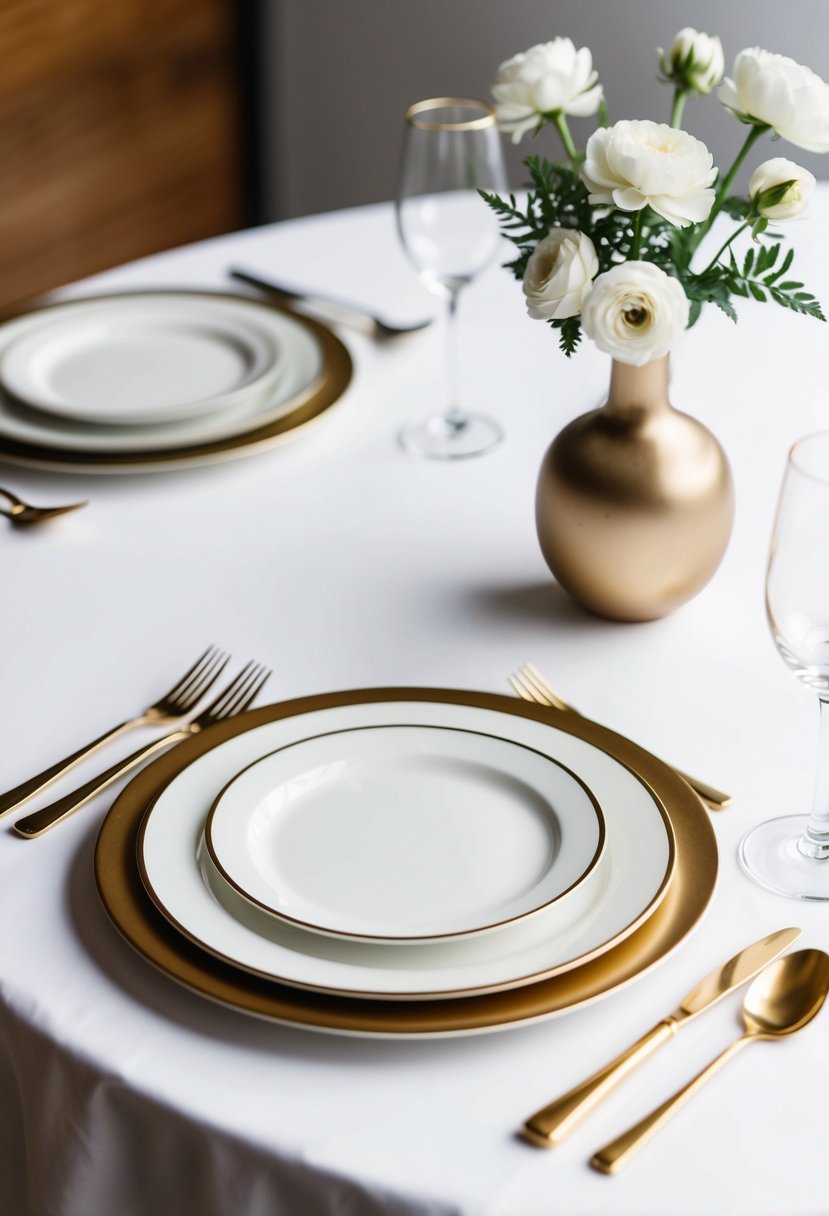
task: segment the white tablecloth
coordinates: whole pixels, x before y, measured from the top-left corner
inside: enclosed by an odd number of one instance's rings
[[[734,808],[714,819],[722,862],[718,891],[701,925],[676,953],[640,981],[581,1012],[522,1029],[450,1040],[387,1042],[347,1039],[262,1023],[204,1001],[157,973],[122,941],[98,904],[91,871],[95,835],[112,797],[106,795],[36,843],[0,830],[0,1116],[3,1151],[0,1209],[7,1216],[249,1216],[394,1213],[478,1216],[699,1216],[827,1216],[824,1111],[829,1093],[829,1014],[784,1045],[758,1045],[740,1056],[619,1177],[600,1177],[585,1164],[591,1152],[683,1082],[740,1030],[735,996],[687,1027],[554,1152],[534,1151],[514,1135],[525,1116],[622,1048],[671,1008],[695,980],[744,944],[787,923],[803,926],[802,944],[829,947],[829,911],[769,895],[741,875],[734,854],[743,831],[763,818],[809,806],[817,722],[816,700],[788,675],[769,638],[762,600],[767,542],[787,445],[803,432],[829,426],[829,333],[820,323],[745,301],[737,327],[712,309],[683,341],[674,363],[673,400],[713,428],[733,460],[738,506],[733,540],[715,580],[695,600],[662,622],[624,626],[585,615],[555,588],[538,549],[533,522],[534,482],[543,450],[560,426],[602,398],[609,361],[588,347],[568,363],[548,328],[525,318],[519,286],[496,266],[466,293],[460,316],[463,397],[501,420],[507,442],[485,458],[452,464],[411,459],[395,443],[400,423],[443,404],[443,354],[439,327],[384,348],[342,331],[354,355],[356,376],[339,409],[293,444],[256,457],[187,472],[127,477],[70,476],[2,466],[2,481],[36,502],[89,497],[90,507],[36,532],[1,528],[0,787],[7,788],[152,701],[208,641],[272,665],[271,700],[338,688],[413,684],[506,690],[506,675],[527,659],[543,668],[562,694],[596,718],[735,794]],[[397,250],[390,207],[380,206],[262,228],[151,258],[79,285],[78,292],[166,285],[223,287],[230,262],[353,296],[412,317],[433,306]],[[829,193],[823,190],[810,220],[791,226],[801,276],[829,305]]]

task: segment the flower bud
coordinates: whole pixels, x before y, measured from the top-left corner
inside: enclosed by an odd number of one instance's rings
[[[721,81],[724,73],[724,59],[722,46],[719,37],[705,34],[687,26],[677,34],[671,47],[667,53],[661,52],[661,66],[664,77],[680,88],[707,94]]]
[[[770,220],[783,220],[795,218],[805,212],[817,180],[808,170],[785,158],[779,157],[764,161],[752,174],[749,184],[749,196],[758,215]]]

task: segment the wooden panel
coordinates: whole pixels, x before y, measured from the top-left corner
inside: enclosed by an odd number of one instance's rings
[[[2,0],[0,7],[0,50],[4,67],[0,87],[0,306],[15,303],[70,280],[144,254],[239,227],[241,220],[239,130],[233,0]]]

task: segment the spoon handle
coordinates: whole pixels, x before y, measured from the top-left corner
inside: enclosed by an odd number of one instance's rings
[[[591,1166],[598,1171],[609,1174],[617,1171],[664,1125],[677,1109],[711,1077],[721,1066],[744,1046],[758,1036],[752,1033],[746,1033],[732,1043],[705,1068],[670,1098],[618,1137],[597,1151],[590,1160]]]

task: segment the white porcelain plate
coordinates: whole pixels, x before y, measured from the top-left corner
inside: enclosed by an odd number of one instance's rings
[[[271,422],[296,408],[301,395],[312,392],[324,368],[320,346],[310,330],[290,316],[253,301],[195,292],[158,292],[73,301],[25,315],[0,326],[0,436],[35,446],[69,452],[120,454],[166,450],[230,438]],[[29,340],[36,350],[38,335],[45,340],[37,383],[55,396],[48,410],[33,410],[3,386],[8,373],[6,354],[22,379]],[[141,412],[147,402],[151,413],[142,415],[143,425],[132,425],[114,409],[106,421],[82,421],[76,412],[82,396],[88,392],[96,410],[106,414],[120,369],[124,376],[125,409]],[[174,410],[189,400],[194,412],[188,417],[152,417],[153,395],[162,394]],[[120,336],[97,346],[92,332],[108,318],[122,318],[115,328]],[[76,335],[84,327],[86,336],[64,360],[60,352],[67,333]],[[66,417],[54,412],[56,400],[62,393]],[[219,409],[204,408],[206,401],[224,396]],[[151,319],[157,315],[168,318],[163,333]],[[151,355],[155,346],[165,354],[155,363]],[[143,386],[136,377],[142,366],[147,380]],[[45,326],[57,326],[49,341]],[[130,318],[144,318],[135,329]],[[124,344],[121,340],[128,331],[133,337]]]
[[[394,725],[338,731],[287,746],[246,769],[221,792],[208,817],[204,840],[218,873],[242,895],[269,914],[320,933],[354,939],[423,942],[492,931],[567,898],[597,865],[604,845],[604,823],[598,806],[582,783],[553,759],[514,742],[473,732],[429,726]]]
[[[613,757],[581,739],[539,721],[479,707],[431,702],[386,701],[333,707],[275,721],[234,736],[197,759],[165,787],[146,815],[138,845],[139,868],[148,893],[169,922],[206,950],[240,968],[300,988],[374,999],[453,997],[517,987],[563,972],[605,952],[635,930],[655,909],[666,893],[674,861],[673,835],[660,803],[647,785]],[[266,916],[226,883],[216,883],[203,841],[204,826],[213,801],[237,774],[262,757],[305,739],[341,731],[399,725],[441,728],[489,735],[535,750],[571,771],[592,793],[605,815],[606,837],[599,882],[578,884],[584,902],[576,900],[548,923],[546,911],[519,919],[496,933],[424,944],[360,942],[325,936]]]
[[[0,382],[7,391],[26,404],[66,418],[110,426],[143,425],[214,413],[241,403],[254,386],[275,385],[282,366],[282,344],[272,330],[250,317],[238,315],[231,304],[203,296],[183,302],[176,298],[134,296],[82,306],[58,316],[48,309],[42,320],[9,343],[0,360]]]

